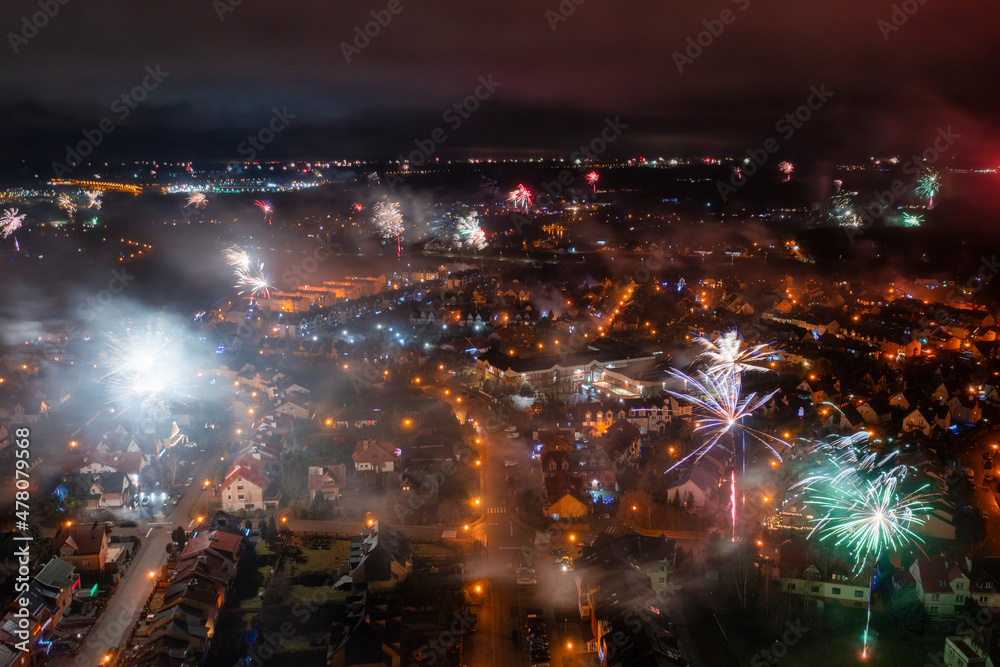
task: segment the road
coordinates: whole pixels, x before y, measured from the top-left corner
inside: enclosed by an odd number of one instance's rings
[[[99,664],[109,648],[119,647],[129,634],[154,586],[155,579],[148,577],[151,570],[158,575],[167,558],[166,546],[170,540],[169,530],[159,526],[153,526],[150,537],[143,542],[143,546],[120,583],[115,594],[86,637],[76,656],[56,657],[50,664],[59,667],[66,666],[93,667]]]

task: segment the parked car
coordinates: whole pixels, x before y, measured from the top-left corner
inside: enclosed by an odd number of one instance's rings
[[[512,455],[508,455],[504,457],[504,463],[505,467],[510,467],[517,466],[517,461]]]
[[[506,436],[510,439],[516,439],[520,437],[518,432],[514,431],[515,432],[508,432]]]

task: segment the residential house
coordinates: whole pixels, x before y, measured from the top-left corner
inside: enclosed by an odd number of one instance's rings
[[[389,443],[379,443],[373,438],[358,441],[352,458],[355,464],[355,470],[360,471],[393,472],[396,456],[394,448]]]
[[[232,512],[243,510],[263,510],[277,507],[278,499],[269,493],[270,481],[265,471],[264,462],[250,457],[238,457],[231,466],[220,488],[223,511]]]
[[[383,592],[394,589],[405,581],[413,572],[413,565],[409,540],[400,532],[383,522],[375,521],[371,527],[365,530],[359,535],[352,536],[348,563],[350,570],[350,578],[354,585],[364,585],[369,592]]]
[[[331,501],[339,499],[346,485],[346,464],[326,466],[309,466],[308,471],[308,477],[307,482],[310,500],[316,499],[317,493],[322,493],[324,498]]]
[[[719,488],[721,479],[717,475],[702,467],[688,467],[681,471],[679,476],[668,485],[667,492],[671,502],[676,495],[682,503],[688,504],[693,508],[702,508],[711,500],[712,496]]]
[[[556,520],[572,519],[581,519],[589,516],[590,506],[582,488],[581,479],[570,476],[565,470],[544,477],[544,484],[546,492],[545,509],[546,514]]]
[[[919,556],[908,569],[915,581],[917,593],[929,616],[933,618],[950,618],[961,612],[970,593],[970,579],[958,562],[943,556]]]
[[[826,605],[839,605],[858,608],[867,607],[871,592],[866,574],[858,574],[848,565],[839,560],[829,558],[817,552],[805,548],[786,545],[780,552],[780,589],[790,595],[804,597],[817,608],[821,609]]]
[[[72,565],[81,572],[88,573],[97,573],[104,569],[108,559],[109,542],[107,532],[107,525],[95,522],[91,524],[74,525],[69,527],[59,527],[53,541],[53,555]]]

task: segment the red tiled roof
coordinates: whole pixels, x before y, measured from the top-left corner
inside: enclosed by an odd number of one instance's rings
[[[107,527],[102,523],[74,525],[67,529],[62,529],[53,542],[53,553],[58,554],[60,548],[69,541],[71,546],[75,546],[75,556],[99,554],[106,534]]]

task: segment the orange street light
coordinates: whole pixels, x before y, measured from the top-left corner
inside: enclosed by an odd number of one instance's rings
[[[367,524],[368,526],[372,526],[374,524],[374,520],[372,519],[368,519]]]
[[[287,517],[283,517],[285,516],[281,517],[281,521],[282,523],[286,523],[287,521]]]
[[[202,516],[198,516],[197,519],[197,523],[201,523],[204,521],[204,517]]]
[[[477,506],[478,506],[482,503],[481,502],[480,498],[475,498],[474,500],[474,504]]]
[[[475,592],[478,593],[482,592],[482,586],[480,585],[476,585],[475,588]]]
[[[148,573],[148,577],[151,578],[151,579],[156,577],[156,572],[154,571],[149,571]]]
[[[571,534],[570,536],[569,534],[569,540],[572,542],[576,540],[576,538],[575,534]]]
[[[482,460],[478,459],[474,461],[476,466],[480,466],[482,462],[480,461]]]
[[[464,531],[468,531],[470,528],[471,527],[467,524],[466,523],[463,527],[463,528]]]
[[[211,486],[210,485],[210,481],[209,480],[205,480],[204,482],[204,486],[207,487]]]

